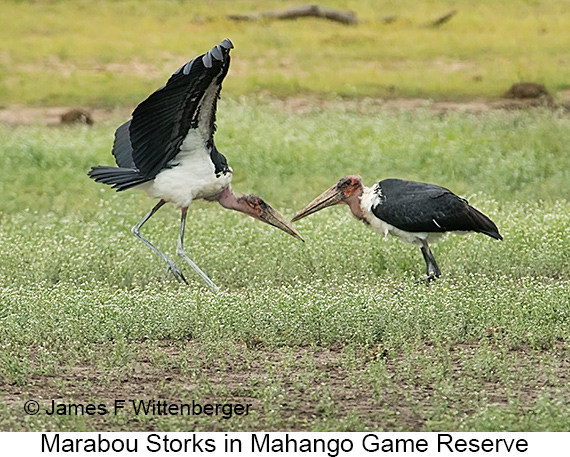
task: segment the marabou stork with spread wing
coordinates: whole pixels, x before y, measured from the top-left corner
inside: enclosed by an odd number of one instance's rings
[[[200,199],[219,202],[223,207],[239,211],[278,228],[301,240],[301,236],[283,217],[260,198],[253,195],[234,196],[231,187],[232,171],[223,155],[216,148],[213,138],[215,130],[215,115],[222,82],[229,69],[231,41],[227,39],[206,53],[197,57],[184,65],[173,74],[164,86],[158,89],[136,107],[130,120],[117,129],[112,152],[119,167],[101,166],[91,168],[89,175],[95,181],[110,185],[118,191],[135,188],[145,191],[152,198],[160,199],[155,207],[133,227],[131,232],[164,260],[177,279],[187,282],[181,271],[173,261],[141,235],[140,229],[158,209],[169,201],[181,210],[181,222],[176,252],[195,270],[214,291],[218,289],[210,279],[186,254],[183,248],[183,240],[187,210],[193,200]]]
[[[398,179],[385,179],[370,187],[365,187],[358,175],[343,178],[323,193],[295,215],[292,223],[324,208],[337,204],[347,204],[355,217],[368,223],[374,231],[384,236],[393,235],[420,248],[426,263],[428,282],[441,276],[441,272],[430,249],[429,244],[447,231],[473,231],[482,233],[498,240],[502,240],[496,225],[485,215],[468,204],[466,200],[457,196],[447,189],[436,185]]]

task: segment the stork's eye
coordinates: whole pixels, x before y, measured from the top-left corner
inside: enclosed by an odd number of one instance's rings
[[[244,198],[244,199],[247,204],[249,208],[258,213],[263,204],[263,201],[258,197],[253,195],[249,195]]]
[[[337,184],[337,188],[344,191],[349,195],[356,189],[360,186],[360,181],[358,177],[349,176],[349,177],[342,178]]]

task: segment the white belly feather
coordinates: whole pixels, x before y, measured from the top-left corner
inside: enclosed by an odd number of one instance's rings
[[[156,175],[154,180],[138,187],[146,192],[149,197],[164,200],[172,203],[177,207],[188,207],[194,199],[211,197],[219,193],[231,183],[232,175],[231,171],[216,178],[214,165],[201,137],[196,130],[191,130],[182,145],[179,154],[169,164],[171,168],[166,168]]]

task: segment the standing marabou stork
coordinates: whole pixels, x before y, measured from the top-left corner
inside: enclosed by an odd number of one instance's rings
[[[349,176],[342,179],[336,184],[324,192],[293,217],[293,222],[322,209],[337,204],[346,204],[357,219],[365,221],[378,233],[386,237],[391,234],[417,246],[421,249],[427,268],[428,283],[441,276],[441,272],[429,247],[429,243],[449,231],[473,231],[482,233],[498,240],[503,240],[495,224],[485,215],[468,204],[466,200],[459,197],[447,189],[436,185],[397,179],[385,179],[370,187],[363,186],[361,178],[357,176]]]
[[[116,130],[114,144],[112,152],[119,167],[101,166],[93,167],[88,174],[95,181],[110,185],[118,191],[135,188],[145,191],[151,197],[159,200],[155,207],[132,228],[132,233],[163,259],[178,280],[187,281],[173,261],[141,235],[140,229],[167,201],[181,209],[181,222],[176,252],[196,271],[213,290],[217,292],[217,287],[184,252],[183,241],[187,210],[193,200],[200,199],[219,202],[223,207],[239,211],[276,227],[301,240],[301,236],[283,217],[260,198],[253,195],[235,196],[231,189],[232,170],[214,144],[215,115],[222,82],[228,71],[230,62],[229,52],[234,45],[227,39],[206,53],[197,57],[184,65],[173,74],[165,85],[157,90],[135,108],[131,119]]]

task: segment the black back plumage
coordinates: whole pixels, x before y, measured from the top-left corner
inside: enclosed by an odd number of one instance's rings
[[[397,179],[386,179],[379,182],[377,187],[378,199],[375,205],[371,209],[375,216],[393,226],[408,232],[435,232],[458,231],[473,231],[483,233],[496,239],[502,239],[495,224],[485,215],[468,204],[466,200],[457,196],[447,189],[436,185]]]
[[[216,109],[222,82],[228,71],[230,63],[229,53],[234,45],[227,39],[206,53],[195,58],[178,69],[162,87],[157,90],[135,108],[131,119],[116,130],[114,143],[112,152],[119,167],[93,167],[88,176],[99,182],[112,185],[120,191],[151,180],[173,160],[180,150],[181,145],[191,129],[199,131],[206,147],[210,151],[217,173],[228,167],[224,157],[216,150],[213,143]]]

